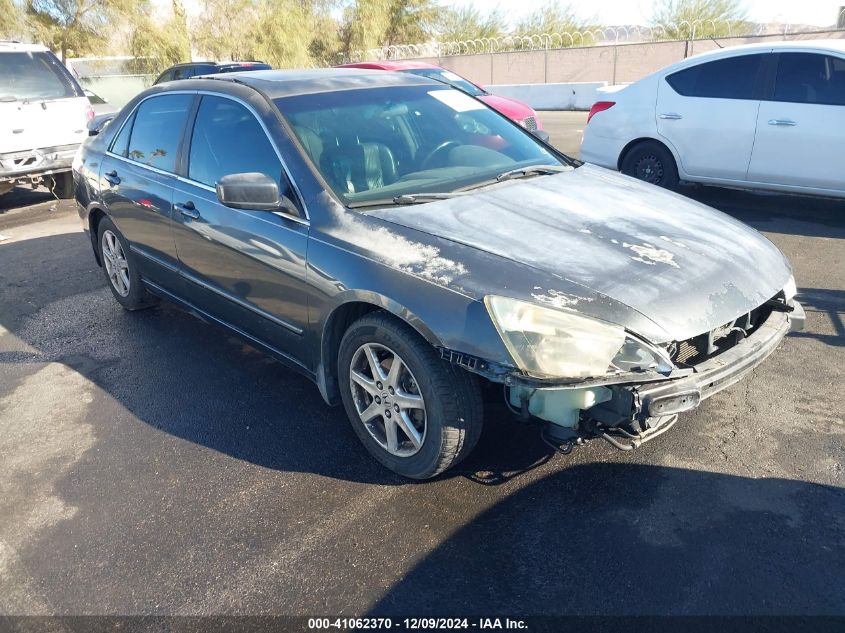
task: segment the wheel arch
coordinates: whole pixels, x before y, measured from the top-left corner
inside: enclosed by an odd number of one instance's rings
[[[378,311],[384,311],[413,328],[420,336],[435,348],[442,347],[442,342],[420,317],[398,302],[377,293],[348,291],[347,295],[328,313],[319,330],[320,336],[320,360],[316,374],[317,384],[324,399],[329,405],[340,403],[340,395],[337,371],[337,365],[340,342],[350,325],[367,314]]]
[[[95,258],[99,266],[102,266],[102,262],[100,257],[98,245],[98,236],[99,224],[102,219],[107,216],[106,212],[101,208],[97,206],[91,206],[88,210],[88,215],[87,220],[89,235],[94,253]]]

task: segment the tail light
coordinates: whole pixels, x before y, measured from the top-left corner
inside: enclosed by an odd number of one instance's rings
[[[594,103],[588,115],[587,122],[588,124],[593,116],[598,113],[607,110],[613,106],[614,106],[616,102],[606,101],[599,101]]]
[[[86,118],[89,122],[90,121],[95,117],[95,112],[92,106],[88,104],[86,111]]]

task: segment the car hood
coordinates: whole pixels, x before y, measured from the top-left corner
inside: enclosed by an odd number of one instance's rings
[[[489,106],[509,118],[516,121],[520,122],[524,119],[531,116],[536,116],[536,112],[528,105],[520,101],[501,96],[488,93],[477,97],[482,101]]]
[[[787,283],[792,273],[786,258],[770,241],[749,226],[693,200],[602,168],[586,165],[570,172],[499,184],[473,194],[412,207],[392,207],[367,213],[372,216],[462,245],[456,253],[468,247],[535,269],[537,282],[528,293],[532,300],[562,309],[573,309],[613,321],[613,314],[603,315],[597,306],[619,302],[646,317],[665,334],[639,332],[661,342],[691,338],[729,322],[774,297]],[[524,290],[513,289],[505,269],[496,272],[497,284],[488,283],[485,292],[526,297]]]

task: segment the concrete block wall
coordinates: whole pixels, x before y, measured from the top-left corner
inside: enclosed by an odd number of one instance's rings
[[[598,100],[598,89],[607,85],[607,82],[584,82],[580,83],[517,84],[507,85],[487,85],[487,89],[494,94],[517,99],[526,103],[536,110],[589,110],[593,103]]]

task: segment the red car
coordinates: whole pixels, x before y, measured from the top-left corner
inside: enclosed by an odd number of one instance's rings
[[[337,67],[381,70],[410,73],[431,78],[450,85],[482,101],[492,108],[534,133],[544,141],[548,141],[549,136],[543,129],[535,110],[523,102],[489,93],[481,87],[458,75],[444,68],[422,62],[406,61],[382,61],[378,62],[362,62],[343,65]]]

